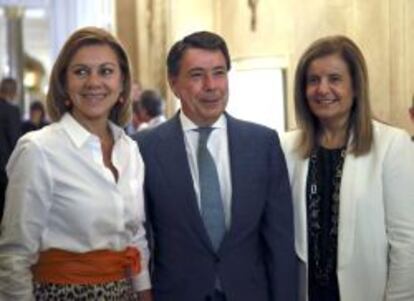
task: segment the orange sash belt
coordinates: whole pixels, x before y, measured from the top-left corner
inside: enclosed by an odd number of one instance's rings
[[[62,284],[99,284],[117,281],[139,273],[141,269],[140,260],[140,252],[135,248],[129,247],[122,251],[101,250],[82,253],[78,253],[70,252],[58,249],[51,249],[40,253],[38,262],[32,266],[33,277],[35,282]]]

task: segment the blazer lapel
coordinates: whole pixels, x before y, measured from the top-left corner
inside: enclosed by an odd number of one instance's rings
[[[364,156],[356,158],[353,154],[347,154],[344,164],[340,190],[340,204],[338,238],[338,268],[343,268],[349,261],[352,256],[353,250],[356,227],[356,210],[358,198],[360,197],[364,184],[362,179],[369,179],[369,173],[371,169],[365,164],[361,168],[361,160],[363,161],[367,160],[367,156]]]
[[[171,201],[177,202],[177,206],[183,210],[185,210],[189,221],[194,227],[195,231],[197,231],[204,244],[210,249],[212,249],[211,243],[206,232],[198,206],[191,173],[185,147],[184,136],[178,114],[177,114],[172,118],[170,126],[166,130],[167,132],[160,135],[160,145],[156,148],[158,161],[163,171],[164,180],[171,182],[171,187],[174,187],[177,198]]]
[[[308,262],[307,222],[306,195],[306,184],[309,165],[309,159],[297,159],[297,162],[294,166],[291,177],[293,199],[295,228],[295,247],[298,257],[304,262]]]

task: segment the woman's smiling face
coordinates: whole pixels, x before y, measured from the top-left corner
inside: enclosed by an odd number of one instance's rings
[[[115,52],[110,46],[97,44],[98,45],[90,45],[81,47],[74,55],[66,71],[66,87],[72,106],[71,112],[74,117],[82,123],[101,120],[107,120],[112,108],[118,102],[122,87],[122,74],[117,56]]]
[[[337,122],[344,124],[348,121],[354,100],[354,91],[352,83],[352,79],[346,62],[337,54],[333,54],[314,59],[309,65],[306,76],[306,95],[308,104],[311,111],[318,119],[321,122]]]

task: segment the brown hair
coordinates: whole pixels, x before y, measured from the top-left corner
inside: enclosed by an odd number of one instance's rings
[[[13,78],[9,77],[6,77],[2,79],[0,83],[0,95],[8,99],[9,101],[9,98],[13,98],[16,95],[18,87],[17,81]]]
[[[131,70],[127,54],[120,42],[108,32],[102,29],[95,27],[85,27],[74,32],[68,39],[61,50],[53,67],[52,72],[50,77],[49,88],[47,95],[47,108],[51,120],[56,121],[60,119],[64,113],[70,111],[69,107],[64,104],[69,97],[66,90],[66,72],[69,65],[76,52],[82,47],[93,45],[108,45],[116,54],[120,66],[122,77],[123,88],[120,95],[124,101],[116,103],[113,107],[110,114],[109,119],[116,124],[122,126],[126,124],[131,119],[131,102],[130,98],[131,82]]]
[[[319,124],[317,119],[312,113],[309,107],[306,97],[306,81],[308,68],[313,60],[330,55],[337,54],[344,60],[347,65],[352,81],[352,85],[354,92],[354,99],[351,111],[349,123],[349,133],[352,138],[351,142],[351,152],[355,155],[361,155],[366,153],[370,150],[373,140],[372,116],[369,98],[369,85],[368,74],[365,60],[362,53],[356,44],[350,39],[344,36],[337,35],[325,37],[317,40],[310,45],[304,53],[299,61],[295,74],[294,95],[295,110],[297,125],[302,131],[302,133],[297,146],[297,150],[305,157],[309,157],[311,152],[316,146],[319,133]]]

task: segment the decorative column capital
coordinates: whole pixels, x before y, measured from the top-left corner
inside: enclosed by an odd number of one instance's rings
[[[24,7],[22,6],[5,6],[4,9],[6,18],[9,19],[20,19],[23,17],[24,13]]]

